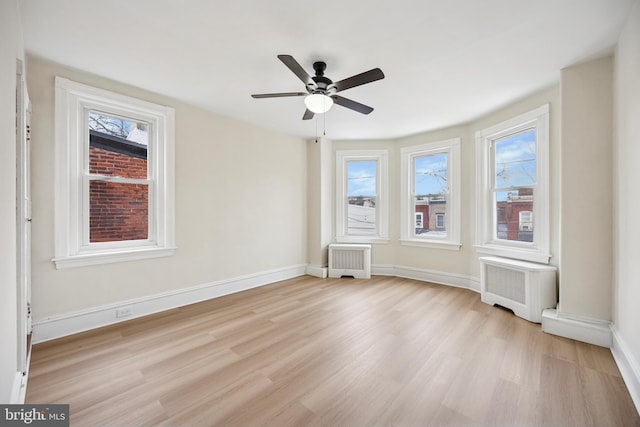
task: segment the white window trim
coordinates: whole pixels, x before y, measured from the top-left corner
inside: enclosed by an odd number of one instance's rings
[[[455,138],[442,141],[422,144],[417,146],[403,147],[401,153],[401,245],[425,247],[452,250],[459,250],[461,246],[460,230],[461,226],[461,171],[460,138]],[[442,238],[429,236],[426,234],[420,237],[415,236],[413,231],[415,223],[410,221],[413,217],[414,210],[413,205],[414,192],[413,188],[413,164],[416,157],[446,153],[448,160],[448,172],[449,198],[447,202],[447,215],[445,215],[445,224],[448,236]]]
[[[550,240],[549,165],[549,105],[546,104],[538,108],[480,131],[476,132],[476,194],[478,210],[476,229],[476,249],[479,253],[506,257],[541,263],[548,264],[551,257],[550,250]],[[534,203],[533,218],[535,218],[534,235],[534,242],[516,242],[497,239],[494,233],[494,224],[496,224],[493,188],[493,168],[491,151],[491,144],[496,140],[504,137],[534,127],[536,128],[536,185],[534,189]]]
[[[339,243],[389,243],[388,224],[389,213],[388,194],[388,150],[336,150],[336,226],[335,241]],[[377,161],[376,184],[377,188],[376,207],[376,225],[377,235],[371,236],[347,235],[347,211],[348,207],[347,198],[347,165],[348,161]]]
[[[174,232],[174,109],[112,92],[77,83],[61,77],[56,77],[55,84],[55,200],[54,204],[55,244],[55,256],[53,260],[58,269],[174,255],[175,250]],[[88,110],[96,110],[127,117],[134,117],[151,124],[152,133],[148,153],[148,166],[153,182],[150,187],[149,211],[155,213],[149,223],[149,240],[88,244],[86,221],[88,216],[84,200],[88,200],[85,187],[88,128],[85,117]]]

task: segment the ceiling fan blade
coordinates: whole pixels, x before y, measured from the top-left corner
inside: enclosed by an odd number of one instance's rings
[[[334,100],[334,102],[337,104],[355,111],[359,112],[363,114],[367,114],[371,113],[374,109],[368,106],[338,95],[334,95],[330,97]]]
[[[383,71],[378,68],[376,68],[357,75],[344,79],[334,83],[334,84],[338,91],[342,91],[348,89],[365,84],[385,78]]]
[[[262,98],[271,98],[284,97],[305,96],[309,94],[306,92],[288,92],[286,93],[280,93],[258,94],[253,94],[251,95],[252,97],[257,99]]]
[[[278,57],[298,78],[306,85],[313,85],[315,88],[315,83],[311,77],[294,58],[290,55],[278,55]]]
[[[304,114],[302,119],[305,120],[309,120],[313,118],[314,117],[314,113],[308,109],[307,108]]]

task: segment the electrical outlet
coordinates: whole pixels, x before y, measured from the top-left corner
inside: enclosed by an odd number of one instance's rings
[[[122,307],[124,308],[116,309],[116,310],[115,316],[116,314],[116,318],[120,318],[130,316],[132,313],[131,307]]]

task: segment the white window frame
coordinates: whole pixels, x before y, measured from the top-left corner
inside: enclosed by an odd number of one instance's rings
[[[174,109],[101,89],[74,82],[62,77],[56,77],[55,84],[55,242],[55,256],[53,260],[58,269],[174,255],[174,230]],[[88,211],[88,164],[89,134],[87,119],[89,111],[100,111],[110,115],[125,117],[150,124],[147,166],[149,171],[149,239],[142,240],[89,243]]]
[[[476,248],[479,253],[506,257],[547,264],[551,258],[550,243],[549,165],[549,105],[546,104],[533,110],[480,131],[476,132],[476,194],[478,210],[476,229]],[[533,187],[534,198],[533,218],[536,219],[533,242],[510,241],[496,238],[496,213],[495,194],[493,190],[495,169],[493,152],[496,140],[533,128],[536,130],[536,183]]]
[[[335,241],[339,243],[389,243],[388,224],[389,213],[388,194],[388,150],[336,150],[336,222]],[[348,208],[347,195],[348,184],[347,179],[347,164],[351,161],[376,161],[377,166],[376,175],[376,188],[377,192],[376,201],[376,235],[348,235],[348,217],[347,212]]]
[[[461,246],[460,230],[461,226],[461,168],[460,137],[446,140],[401,148],[401,245],[417,246],[453,250],[459,250]],[[447,202],[447,215],[445,215],[445,227],[447,231],[447,237],[434,236],[425,233],[418,236],[414,235],[415,225],[412,221],[415,210],[414,202],[415,194],[415,158],[439,154],[447,154],[448,164],[447,179],[449,196]]]
[[[422,212],[415,212],[415,218],[414,227],[417,228],[424,228],[424,216]]]

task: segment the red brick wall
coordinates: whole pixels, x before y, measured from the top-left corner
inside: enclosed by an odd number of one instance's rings
[[[501,201],[497,203],[497,219],[498,223],[507,223],[507,239],[517,241],[519,237],[519,221],[520,217],[519,215],[521,211],[533,211],[533,201],[521,201],[513,202]],[[501,215],[501,207],[503,209],[504,215]]]
[[[423,224],[422,229],[429,229],[429,205],[424,204],[422,205],[416,204],[415,207],[415,212],[418,213],[422,213],[423,215]],[[414,221],[414,228],[418,229],[415,227],[415,223]]]
[[[148,239],[148,186],[139,184],[128,184],[99,181],[90,181],[90,210],[89,214],[90,242],[118,241]],[[89,160],[90,173],[143,179],[147,179],[147,160],[95,147],[90,147]]]
[[[429,205],[429,229],[432,231],[446,231],[446,223],[447,203],[440,203],[436,202]],[[445,214],[445,227],[437,227],[437,214]]]

